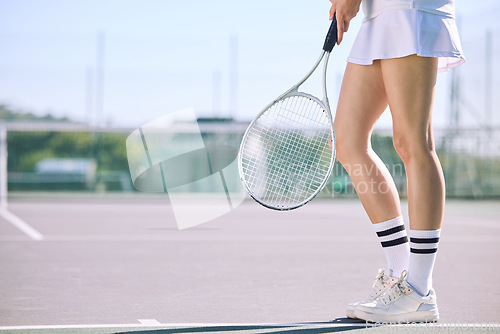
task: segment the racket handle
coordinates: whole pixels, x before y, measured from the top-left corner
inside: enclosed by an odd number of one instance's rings
[[[324,42],[323,50],[330,53],[337,42],[337,23],[336,14],[334,14],[329,30],[325,39],[325,44]]]

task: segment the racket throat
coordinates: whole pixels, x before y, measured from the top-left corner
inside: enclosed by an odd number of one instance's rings
[[[331,52],[323,51],[320,56],[317,60],[312,68],[306,75],[306,76],[290,89],[280,96],[276,101],[291,93],[299,92],[299,87],[306,81],[310,78],[312,74],[316,71],[323,59],[324,59],[323,63],[322,82],[323,97],[323,101],[326,106],[329,106],[329,103],[327,89],[327,75],[328,63]]]
[[[316,70],[327,52],[325,51],[323,51],[318,59],[315,63],[311,70],[307,73],[305,77],[301,80],[293,87],[290,90],[290,92],[296,90],[294,91],[298,91],[298,89]]]
[[[328,63],[330,55],[330,52],[325,52],[326,54],[327,55],[323,54],[322,59],[324,55],[325,57],[325,59],[323,65],[322,85],[323,89],[323,100],[325,105],[329,108],[329,104],[327,88],[327,77]]]

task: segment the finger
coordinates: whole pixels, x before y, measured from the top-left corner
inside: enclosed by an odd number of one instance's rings
[[[349,28],[350,23],[351,22],[347,21],[345,22],[344,23],[344,32],[347,32]]]
[[[336,11],[336,5],[333,1],[335,0],[330,0],[332,1],[332,5],[329,12],[329,20],[332,20]]]
[[[343,32],[339,30],[338,33],[337,45],[340,45],[343,39]]]
[[[337,43],[339,46],[343,38],[343,19],[339,19],[338,14],[337,17]]]

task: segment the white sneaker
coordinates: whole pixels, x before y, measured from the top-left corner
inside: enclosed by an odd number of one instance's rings
[[[439,318],[435,291],[432,288],[427,296],[422,296],[413,289],[406,280],[406,271],[404,271],[401,276],[398,282],[393,285],[388,291],[373,301],[357,305],[354,312],[356,317],[363,320],[371,322],[394,323],[425,322],[436,322]]]
[[[397,278],[392,277],[392,270],[388,269],[379,269],[378,273],[374,281],[370,294],[360,302],[352,303],[348,305],[346,312],[346,316],[349,318],[356,318],[354,311],[357,305],[371,302],[389,290],[390,287],[397,282],[399,282]]]

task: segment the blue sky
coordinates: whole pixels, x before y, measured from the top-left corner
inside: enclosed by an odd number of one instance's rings
[[[0,102],[16,108],[42,115],[47,113],[100,124],[105,120],[113,125],[134,127],[171,112],[193,106],[199,116],[233,116],[240,119],[251,119],[271,100],[301,78],[318,56],[329,24],[328,17],[329,2],[325,0],[259,0],[250,2],[222,0],[205,1],[197,0],[171,1],[167,0],[0,0]],[[464,101],[470,106],[463,112],[462,125],[475,126],[484,122],[485,52],[486,31],[491,29],[493,37],[493,93],[500,89],[500,45],[499,32],[500,2],[493,0],[466,1],[458,0],[456,6],[467,62],[460,69]],[[333,51],[329,68],[329,93],[333,107],[348,53],[362,18],[361,13],[353,22],[344,42]],[[88,109],[86,87],[95,88],[97,34],[105,34],[104,116],[95,116],[95,107]],[[448,118],[450,73],[439,75],[434,124],[445,127]],[[238,81],[237,110],[230,110],[229,87],[230,38],[238,39]],[[391,125],[386,114],[380,122],[382,128]],[[498,110],[500,96],[496,94],[493,105]],[[496,112],[494,121],[498,126],[500,119]]]

